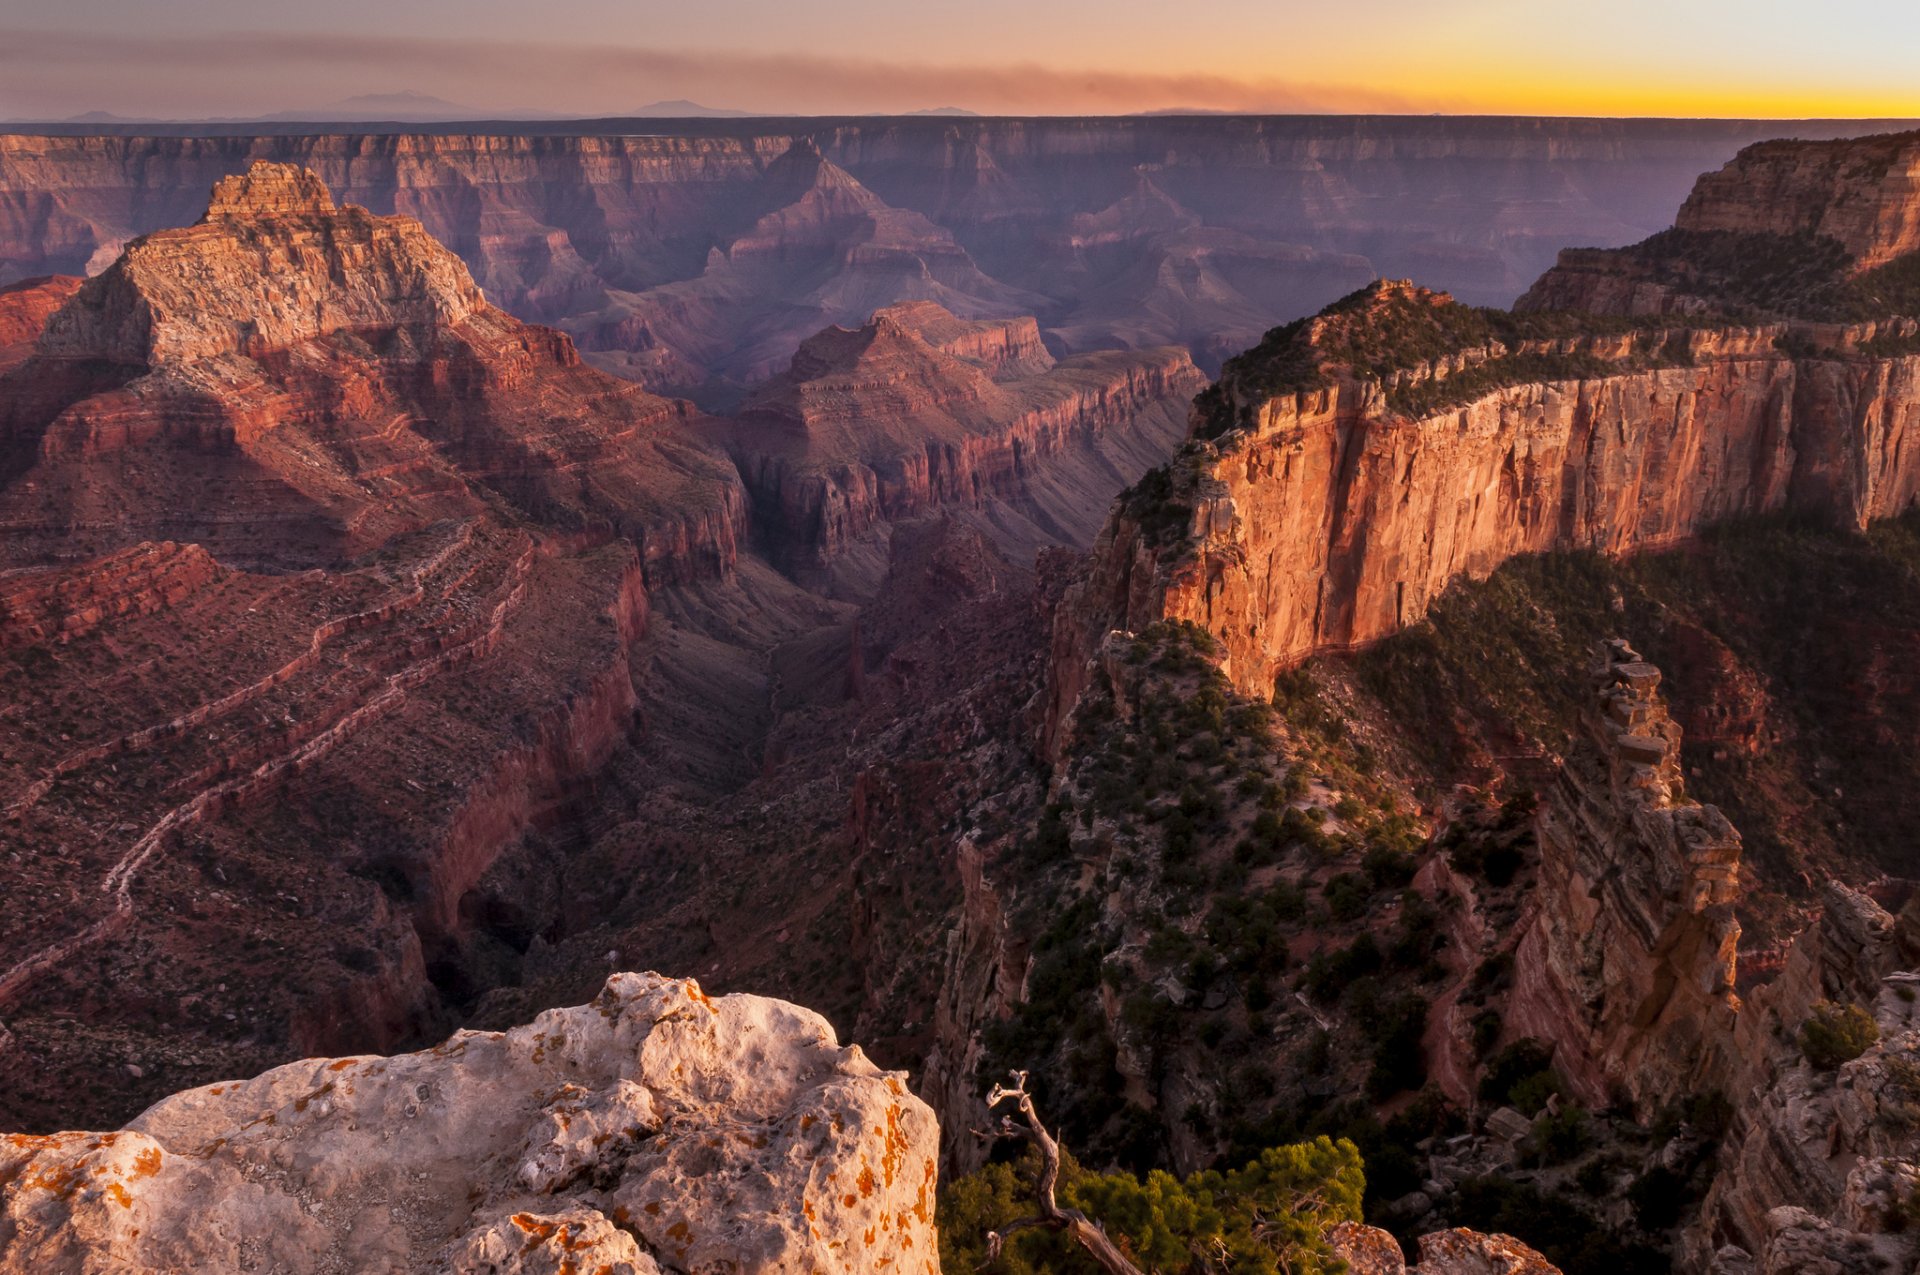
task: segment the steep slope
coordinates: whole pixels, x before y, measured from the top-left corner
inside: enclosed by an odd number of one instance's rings
[[[1623,553],[1674,544],[1725,518],[1791,508],[1856,527],[1907,508],[1920,482],[1911,460],[1920,360],[1885,343],[1884,331],[1912,331],[1911,318],[1847,326],[1663,326],[1658,320],[1588,324],[1577,317],[1476,311],[1407,284],[1385,283],[1364,290],[1311,321],[1281,329],[1232,364],[1195,413],[1196,436],[1173,464],[1144,480],[1103,534],[1094,572],[1062,635],[1067,707],[1075,659],[1109,627],[1140,628],[1162,617],[1200,623],[1224,644],[1228,676],[1250,692],[1313,651],[1363,645],[1418,619],[1452,579],[1485,574],[1514,554],[1571,548]]]
[[[941,508],[969,509],[1000,528],[1006,549],[1028,555],[1043,543],[1089,544],[1113,492],[1128,484],[1177,442],[1188,400],[1204,381],[1183,352],[1175,349],[1079,356],[1057,364],[1045,351],[1033,320],[967,322],[926,302],[880,310],[858,329],[834,327],[807,339],[784,374],[757,388],[741,407],[728,442],[756,504],[763,539],[788,568],[814,572],[865,546],[871,558],[875,531],[883,524],[921,517]]]
[[[7,374],[0,628],[9,748],[0,764],[0,812],[7,844],[0,969],[8,1123],[34,1127],[126,1112],[145,1093],[333,1047],[389,1047],[442,1026],[493,975],[472,946],[495,923],[466,898],[503,857],[552,853],[538,826],[578,797],[627,735],[637,703],[632,658],[646,631],[649,590],[728,575],[745,527],[745,497],[730,462],[696,438],[689,410],[582,366],[565,337],[523,325],[486,305],[461,263],[411,221],[337,207],[311,173],[265,164],[219,184],[201,223],[139,240],[49,317],[32,357]],[[96,1077],[78,1094],[61,1077]]]

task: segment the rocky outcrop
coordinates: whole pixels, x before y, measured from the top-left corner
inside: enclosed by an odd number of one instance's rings
[[[1183,352],[1174,349],[1078,356],[1056,365],[1045,353],[1032,320],[969,323],[932,304],[882,309],[859,329],[830,328],[805,342],[786,373],[761,387],[742,407],[729,444],[756,502],[763,535],[778,560],[800,567],[823,564],[844,553],[879,524],[918,517],[945,506],[979,509],[991,502],[1014,503],[1063,540],[1076,540],[1118,487],[1138,476],[1156,449],[1170,445],[1175,424],[1203,379]]]
[[[1822,142],[1774,139],[1747,147],[1721,169],[1702,176],[1680,210],[1674,225],[1684,231],[1824,237],[1840,243],[1856,271],[1865,271],[1920,248],[1920,132]]]
[[[67,643],[127,616],[156,613],[208,586],[225,573],[218,563],[199,545],[144,544],[99,560],[84,572],[51,569],[0,575],[0,649]]]
[[[1830,353],[1792,358],[1775,344],[1785,329],[1727,327],[1576,339],[1573,354],[1542,352],[1523,365],[1505,345],[1425,363],[1387,383],[1335,370],[1322,385],[1264,395],[1230,375],[1219,392],[1243,405],[1245,423],[1192,443],[1171,465],[1135,490],[1103,531],[1089,583],[1067,610],[1056,715],[1072,697],[1075,661],[1109,628],[1137,630],[1159,619],[1192,620],[1220,639],[1229,676],[1248,692],[1264,692],[1276,672],[1315,652],[1360,646],[1418,621],[1451,580],[1483,576],[1517,554],[1587,549],[1619,555],[1674,545],[1727,518],[1792,508],[1855,527],[1909,508],[1920,485],[1909,440],[1920,419],[1920,357],[1865,358],[1851,352],[1872,328],[1840,332]],[[1443,409],[1395,410],[1411,385],[1442,385],[1479,364],[1516,369],[1513,383],[1467,391]],[[1380,285],[1371,303],[1396,309],[1429,304],[1400,285]]]
[[[637,542],[655,582],[723,575],[732,565],[747,513],[733,467],[703,441],[692,410],[585,367],[564,335],[519,323],[484,302],[463,264],[411,220],[337,207],[311,173],[265,164],[222,183],[198,225],[146,235],[49,317],[33,358],[12,371],[0,400],[0,478],[18,478],[0,488],[0,560],[15,562],[107,552],[143,540],[196,540],[225,560],[307,566],[334,562],[426,525],[499,506],[571,534],[621,534]]]
[[[1585,738],[1570,756],[1536,820],[1541,857],[1537,910],[1514,955],[1515,985],[1505,1013],[1508,1033],[1555,1043],[1557,1069],[1581,1101],[1596,1106],[1623,1105],[1643,1113],[1714,1086],[1734,1069],[1733,1032],[1739,1002],[1732,990],[1740,928],[1732,909],[1738,894],[1740,837],[1718,809],[1686,799],[1679,761],[1680,727],[1669,718],[1658,688],[1661,674],[1623,642],[1613,641],[1598,653]]]
[[[1461,1228],[1431,1233],[1418,1238],[1418,1262],[1407,1264],[1398,1241],[1383,1229],[1356,1223],[1342,1223],[1328,1231],[1327,1240],[1335,1255],[1345,1261],[1350,1275],[1560,1275],[1560,1269],[1527,1245],[1505,1234],[1484,1234]]]
[[[424,1054],[303,1060],[250,1079],[182,1092],[162,1101],[118,1132],[0,1137],[0,1271],[46,1272],[118,1269],[273,1270],[591,1271],[938,1272],[933,1215],[938,1130],[928,1109],[853,1046],[841,1047],[824,1018],[784,1002],[739,995],[709,999],[694,982],[616,973],[589,1005],[553,1010],[508,1032],[462,1032]]]
[[[193,227],[158,232],[138,239],[51,319],[40,339],[39,353],[50,358],[88,359],[142,367],[277,350],[337,333],[364,330],[428,338],[434,329],[459,324],[486,304],[464,265],[409,217],[378,218],[359,208],[339,209],[315,174],[288,166],[262,164],[216,184],[205,216]]]
[[[1859,298],[1847,284],[1920,249],[1920,132],[1831,141],[1775,140],[1748,146],[1720,170],[1702,175],[1669,231],[1620,250],[1568,249],[1516,304],[1518,310],[1574,310],[1606,315],[1711,314],[1730,310],[1808,314],[1810,306],[1847,318]]]

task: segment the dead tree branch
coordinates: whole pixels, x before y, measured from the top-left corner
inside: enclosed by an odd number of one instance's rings
[[[1027,1071],[1013,1071],[1011,1086],[995,1085],[985,1099],[989,1114],[1006,1101],[1015,1103],[1022,1119],[1018,1122],[1009,1114],[1002,1114],[998,1124],[988,1131],[975,1131],[977,1135],[990,1140],[1021,1138],[1035,1145],[1043,1162],[1034,1190],[1040,1213],[1036,1217],[1019,1220],[987,1235],[989,1262],[999,1259],[1007,1238],[1018,1231],[1039,1226],[1066,1233],[1110,1275],[1146,1275],[1109,1239],[1103,1229],[1078,1210],[1059,1206],[1055,1193],[1061,1169],[1061,1147],[1041,1122],[1027,1089]]]

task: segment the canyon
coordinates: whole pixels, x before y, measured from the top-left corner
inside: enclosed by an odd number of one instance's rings
[[[83,1109],[125,1115],[189,1075],[235,1074],[302,1052],[395,1047],[454,1025],[536,945],[560,939],[562,894],[513,884],[550,856],[590,848],[602,819],[594,791],[653,715],[684,711],[718,671],[754,701],[777,676],[772,648],[811,631],[835,641],[859,604],[805,592],[770,569],[761,554],[843,569],[852,598],[869,598],[892,525],[947,513],[1025,552],[1089,537],[1108,496],[1154,461],[1200,378],[1180,351],[1091,355],[1055,368],[1031,322],[972,326],[929,303],[909,312],[898,345],[859,361],[864,381],[832,389],[838,423],[783,463],[819,473],[868,419],[936,470],[861,512],[857,549],[782,508],[782,486],[749,483],[792,430],[718,419],[591,368],[565,335],[515,320],[488,304],[463,264],[412,220],[338,204],[311,171],[263,163],[217,183],[198,222],[136,238],[95,278],[9,288],[7,312],[40,332],[0,383],[0,648],[7,652],[5,955],[0,984],[9,1124],[35,1126]],[[732,788],[764,722],[756,705],[710,755],[668,738],[679,766],[711,764]],[[908,418],[887,387],[925,383],[937,390]],[[704,627],[704,667],[678,667],[672,648]],[[1074,493],[1043,526],[1032,517],[1052,490]],[[85,1067],[102,1076],[78,1097],[60,1079]],[[76,1012],[112,1024],[99,1034],[70,1030]]]
[[[1507,304],[1569,244],[1622,245],[1660,229],[1698,174],[1780,128],[1769,122],[1446,119],[1407,117],[969,120],[609,121],[567,127],[526,124],[501,133],[327,131],[324,127],[83,129],[56,127],[0,136],[0,280],[104,270],[130,237],[195,219],[210,185],[260,159],[309,167],[346,203],[412,216],[461,257],[494,303],[525,319],[559,325],[601,366],[722,409],[783,364],[804,338],[829,325],[858,326],[885,304],[931,299],[970,319],[1037,315],[1055,354],[1181,344],[1209,374],[1272,326],[1305,315],[1372,278],[1411,276],[1477,304]],[[1875,132],[1874,121],[1801,121],[1794,131],[1809,139]]]
[[[899,1102],[917,1173],[986,1182],[979,1099],[987,1081],[1021,1069],[1081,1163],[1130,1175],[1238,1168],[1273,1148],[1344,1136],[1366,1157],[1365,1221],[1326,1239],[1362,1269],[1777,1272],[1873,1254],[1911,1265],[1914,877],[1905,826],[1920,640],[1914,452],[1913,136],[1756,144],[1649,212],[1630,181],[1578,189],[1588,162],[1666,174],[1728,159],[1741,127],[1555,122],[1538,130],[1572,159],[1549,171],[1508,122],[1189,121],[706,124],[684,136],[17,137],[0,140],[0,192],[15,191],[0,306],[0,675],[6,688],[0,1070],[15,1173],[182,1192],[173,1137],[227,1138],[194,1179],[232,1210],[252,1156],[333,1170],[359,1112],[314,1068],[389,1069],[438,1093],[473,1055],[514,1117],[457,1153],[569,1166],[548,1201],[503,1171],[430,1227],[328,1237],[452,1265],[550,1241],[643,1270],[697,1261],[631,1213],[657,1102],[684,1102],[786,1191],[793,1121],[733,1077],[700,1096],[620,1070],[641,1035],[750,1018],[870,1099]],[[1416,235],[1453,242],[1546,170],[1564,245],[1610,190],[1613,247],[1565,251],[1507,312],[1532,231],[1453,263],[1467,299],[1372,273]],[[156,1211],[133,1237],[106,1188],[13,1223],[62,1262],[84,1246],[199,1245]],[[1363,253],[1364,203],[1407,193],[1490,179],[1468,219],[1419,202]],[[727,1252],[809,1253],[787,1196]],[[1852,1008],[1876,1037],[1837,1062],[1805,1044],[1807,1025]],[[408,1103],[468,1139],[472,1121],[371,1079],[353,1101]],[[907,1264],[932,1261],[925,1211],[897,1222]],[[205,178],[198,207],[146,232],[191,173]],[[559,1050],[594,1076],[564,1096],[544,1068]],[[645,967],[808,1004],[718,997]],[[1070,213],[1071,271],[1046,227]]]
[[[1637,275],[1646,247],[1570,254],[1529,292],[1514,315],[1486,314],[1406,281],[1379,281],[1231,361],[1196,411],[1195,438],[1106,531],[1064,650],[1089,650],[1101,632],[1175,618],[1201,624],[1225,645],[1228,676],[1251,692],[1315,651],[1357,648],[1418,621],[1453,579],[1483,576],[1516,554],[1587,549],[1616,555],[1676,545],[1727,519],[1791,509],[1856,527],[1899,514],[1913,504],[1914,320],[1898,314],[1849,324],[1774,315],[1728,320],[1701,275],[1685,321],[1671,321],[1670,288],[1649,301]],[[1711,222],[1736,189],[1750,206],[1778,206],[1780,145],[1759,145],[1701,181],[1681,225],[1699,234],[1734,233]],[[1843,246],[1846,276],[1869,278],[1906,244],[1907,183],[1893,174],[1848,204],[1866,224]],[[1845,164],[1884,164],[1897,175],[1911,138],[1789,147],[1813,158],[1794,170],[1809,185]],[[1828,206],[1785,203],[1774,238],[1830,237]],[[1072,695],[1071,670],[1056,680]]]

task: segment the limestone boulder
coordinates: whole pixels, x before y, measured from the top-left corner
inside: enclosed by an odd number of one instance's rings
[[[938,1128],[930,1110],[854,1046],[840,1046],[824,1018],[788,1003],[745,995],[708,998],[693,981],[622,972],[588,1005],[548,1011],[507,1033],[460,1032],[433,1050],[397,1056],[305,1060],[247,1080],[186,1091],[162,1101],[118,1132],[7,1136],[0,1144],[0,1272],[217,1271],[567,1271],[938,1272],[933,1218]]]

